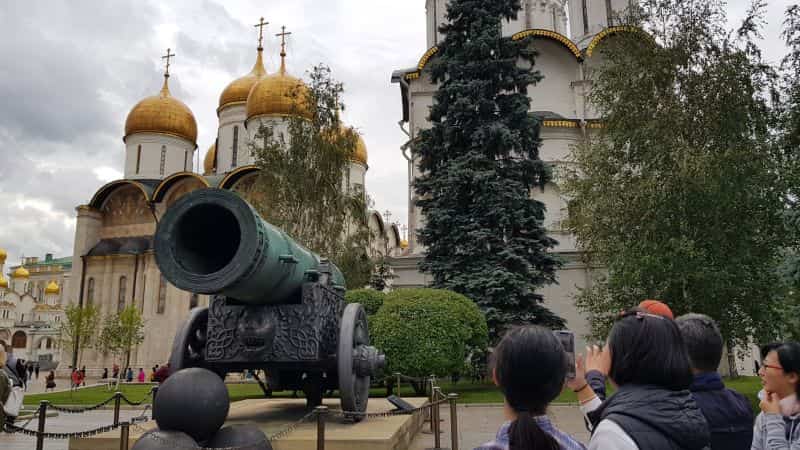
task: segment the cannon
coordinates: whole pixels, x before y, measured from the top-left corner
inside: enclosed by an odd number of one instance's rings
[[[250,204],[235,193],[226,190],[210,188],[194,191],[183,196],[170,207],[159,222],[154,239],[156,261],[164,277],[172,284],[182,290],[210,296],[209,307],[194,308],[175,336],[170,358],[171,372],[190,367],[202,367],[213,371],[223,377],[230,372],[263,370],[269,375],[266,385],[259,381],[266,394],[279,390],[303,390],[309,407],[320,405],[324,392],[338,389],[343,411],[359,414],[366,411],[371,378],[381,371],[386,359],[370,342],[366,312],[360,304],[344,304],[345,280],[339,269],[331,262],[315,254],[260,217]],[[351,414],[351,419],[358,420],[364,415]]]

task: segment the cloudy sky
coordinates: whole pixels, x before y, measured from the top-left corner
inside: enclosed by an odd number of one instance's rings
[[[5,0],[0,3],[0,153],[0,246],[9,252],[9,264],[16,264],[22,254],[33,256],[51,252],[63,257],[73,252],[75,206],[86,203],[101,184],[121,177],[123,166],[123,127],[128,110],[140,99],[159,91],[163,68],[160,57],[169,46],[177,55],[172,64],[171,91],[192,109],[198,121],[200,158],[215,139],[217,127],[216,107],[220,92],[231,80],[248,72],[255,57],[256,30],[252,26],[262,15],[270,23],[265,48],[267,70],[274,73],[278,64],[278,38],[273,36],[283,24],[293,33],[288,42],[288,70],[298,76],[311,66],[321,62],[331,67],[336,78],[345,83],[346,121],[361,130],[370,152],[367,188],[380,211],[391,210],[393,221],[406,222],[407,168],[398,148],[406,141],[396,122],[401,118],[399,87],[390,83],[391,70],[413,66],[425,50],[425,0],[292,0],[268,2],[253,0],[180,0],[167,2],[151,0],[101,1],[75,0]],[[769,21],[763,45],[769,59],[776,62],[784,53],[779,34],[783,11],[791,0],[769,0]],[[732,22],[743,15],[748,0],[729,0]]]

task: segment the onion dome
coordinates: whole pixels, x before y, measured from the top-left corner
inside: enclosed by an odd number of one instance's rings
[[[0,265],[4,264],[6,260],[7,256],[7,251],[1,248],[0,249]]]
[[[213,174],[216,170],[216,142],[207,150],[204,160],[204,175],[208,175]]]
[[[401,249],[405,250],[406,249],[409,247],[409,244],[407,240],[403,239],[404,240],[401,240],[399,245]]]
[[[28,278],[30,275],[29,271],[23,266],[19,266],[12,274],[12,278]]]
[[[46,286],[45,290],[45,294],[59,294],[60,290],[60,288],[58,284],[54,281],[50,281],[50,283]]]
[[[231,82],[223,91],[220,96],[218,111],[228,106],[239,104],[245,105],[250,92],[254,85],[260,80],[265,77],[267,73],[263,65],[262,52],[263,50],[260,46],[257,51],[257,59],[251,71],[247,74]]]
[[[355,151],[352,158],[353,161],[360,163],[366,166],[367,164],[368,157],[366,145],[361,135],[358,135],[358,138]]]
[[[8,285],[8,281],[1,273],[0,275],[0,288],[6,288],[7,290],[9,283]]]
[[[127,117],[125,128],[125,140],[129,136],[136,133],[159,133],[183,138],[195,144],[197,139],[197,123],[192,111],[181,101],[171,96],[168,86],[168,74],[165,74],[163,86],[158,95],[148,97],[142,100],[133,107]]]
[[[313,117],[312,109],[308,103],[309,89],[303,81],[288,74],[286,70],[285,61],[286,52],[282,49],[281,56],[281,65],[278,73],[265,76],[252,87],[247,99],[247,119],[264,116],[287,116],[296,115],[309,119]]]

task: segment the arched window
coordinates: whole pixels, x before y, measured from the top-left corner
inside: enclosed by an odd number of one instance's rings
[[[237,167],[238,151],[238,138],[239,130],[238,126],[234,126],[233,131],[233,139],[232,156],[232,160],[231,167]]]
[[[612,10],[611,0],[605,0],[607,19],[607,26],[613,26],[613,8]]]
[[[161,275],[159,281],[159,286],[157,304],[157,314],[164,314],[165,310],[166,302],[166,281],[163,275]]]
[[[87,300],[87,305],[92,305],[94,300],[95,284],[95,279],[93,278],[89,278],[87,284],[87,290],[86,294]]]
[[[125,300],[127,288],[127,279],[124,275],[119,279],[118,302],[117,308],[118,312],[124,311],[125,305]]]
[[[46,349],[51,349],[53,345],[53,341],[49,338],[47,338],[46,341]],[[58,316],[55,318],[58,319]]]
[[[165,172],[166,154],[166,146],[162,144],[161,150],[160,169],[159,173],[163,176]]]
[[[198,294],[194,293],[193,293],[190,298],[190,302],[189,306],[190,310],[198,306],[199,302],[199,298]]]
[[[187,170],[188,164],[188,150],[185,150],[184,161],[184,169],[182,170],[187,171],[188,169]]]
[[[587,5],[587,1],[585,0],[581,0],[582,6],[582,11],[583,23],[584,33],[588,35],[589,29],[589,23]]]
[[[141,163],[141,156],[142,146],[138,144],[137,149],[136,168],[135,174],[139,174],[140,173]]]
[[[41,283],[37,286],[37,295],[36,299],[41,302],[44,297],[44,291],[42,286]]]
[[[16,331],[12,337],[12,347],[16,349],[25,349],[27,345],[27,338],[26,334],[22,331]]]

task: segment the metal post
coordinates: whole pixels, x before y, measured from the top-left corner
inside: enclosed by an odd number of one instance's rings
[[[394,375],[395,375],[397,380],[396,384],[396,388],[397,390],[396,394],[399,398],[401,396],[400,389],[400,379],[401,375],[399,372],[395,372]]]
[[[430,375],[430,395],[429,400],[431,404],[430,411],[429,409],[430,431],[433,432],[434,430],[434,408],[433,404],[436,400],[434,389],[435,388],[434,383],[434,375]]]
[[[440,404],[436,403],[433,409],[433,415],[432,419],[434,440],[434,449],[441,449],[441,433],[440,426],[441,428],[440,417]],[[434,398],[436,402],[440,399],[441,395],[441,389],[438,387],[434,387]]]
[[[156,399],[159,387],[158,385],[157,385],[152,388],[152,394],[151,409],[153,413],[154,413],[156,406]]]
[[[458,450],[458,431],[457,408],[457,404],[458,394],[452,393],[447,396],[450,404],[451,439],[451,450]]]
[[[122,392],[118,391],[114,393],[114,412],[113,425],[115,426],[119,425],[120,409],[121,397],[121,393]]]
[[[49,402],[46,400],[42,400],[40,403],[39,413],[38,428],[38,432],[36,438],[36,450],[43,450],[46,415]]]
[[[130,426],[129,422],[125,422],[121,424],[120,439],[120,450],[129,450],[129,426]]]
[[[317,406],[315,410],[317,418],[317,450],[324,450],[325,446],[325,421],[324,417],[328,411],[328,406]]]

